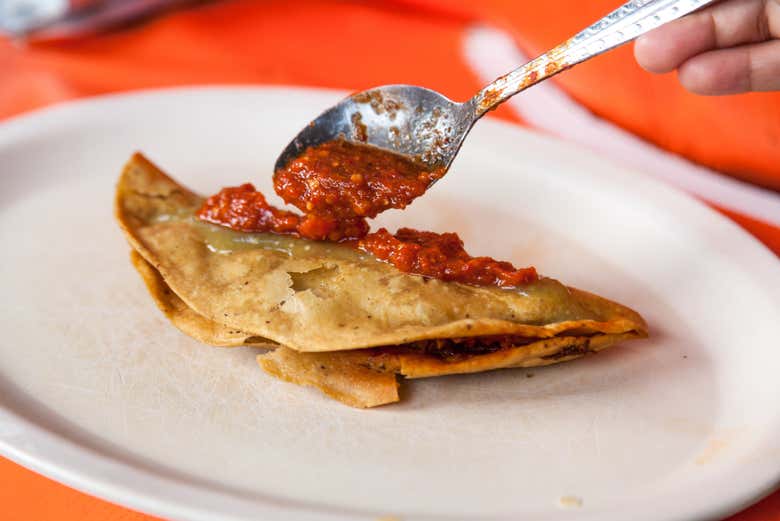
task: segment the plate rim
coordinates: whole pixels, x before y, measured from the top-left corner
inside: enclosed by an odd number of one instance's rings
[[[304,515],[309,519],[362,519],[383,514],[321,506],[308,502],[291,501],[283,498],[273,498],[271,503],[248,500],[228,492],[214,491],[205,485],[188,483],[125,463],[49,430],[12,410],[0,405],[0,455],[49,478],[107,501],[149,514],[176,519],[207,520],[216,515],[223,519],[243,520],[260,516],[271,519],[297,519]],[[72,118],[94,106],[131,103],[162,96],[199,95],[219,96],[240,94],[251,95],[294,92],[298,95],[331,96],[334,100],[347,95],[348,91],[339,89],[278,85],[225,85],[171,87],[142,89],[63,101],[8,118],[0,123],[0,152],[40,126],[61,119],[60,124],[80,124]],[[748,255],[766,269],[780,273],[777,258],[769,248],[734,222],[700,200],[670,185],[582,146],[490,116],[487,125],[497,126],[500,132],[517,132],[598,160],[635,175],[643,183],[674,203],[676,208],[681,204],[696,212],[698,221],[709,221],[708,226],[729,227],[729,232],[740,236],[750,248],[740,252],[742,258]],[[685,519],[707,519],[725,516],[740,510],[772,492],[780,485],[780,464],[772,477],[752,486],[744,487],[725,500],[701,506],[692,518],[685,512]],[[175,497],[185,491],[189,499],[196,496],[205,504],[190,506]],[[28,451],[13,442],[21,435],[36,448]],[[409,516],[418,519],[441,519],[441,517]],[[125,479],[116,479],[116,472],[125,475]],[[62,457],[63,451],[74,460]],[[780,295],[780,277],[776,288]]]

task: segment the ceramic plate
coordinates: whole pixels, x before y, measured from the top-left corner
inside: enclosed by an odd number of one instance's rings
[[[689,520],[725,516],[771,490],[780,475],[780,264],[770,252],[723,217],[681,193],[573,146],[492,120],[479,122],[447,177],[406,211],[387,214],[377,224],[460,232],[471,252],[504,258],[634,307],[649,321],[652,337],[558,366],[406,382],[401,403],[372,410],[355,410],[303,388],[268,377],[256,365],[252,348],[216,349],[199,344],[175,330],[155,307],[128,259],[129,249],[112,217],[113,188],[121,167],[135,149],[145,153],[181,182],[205,194],[249,180],[271,194],[270,173],[278,151],[308,121],[344,93],[288,88],[226,89],[163,90],[66,104],[14,120],[0,127],[0,243],[2,247],[0,337],[0,451],[15,461],[77,488],[142,511],[178,520],[315,519],[465,519]]]

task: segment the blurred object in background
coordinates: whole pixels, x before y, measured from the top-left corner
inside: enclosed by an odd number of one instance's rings
[[[65,17],[70,12],[75,12],[81,8],[99,1],[70,2],[66,0],[0,0],[0,28],[4,32],[16,36],[23,35],[29,31]]]
[[[49,41],[74,39],[96,33],[108,28],[127,23],[163,10],[185,4],[194,3],[198,0],[0,0],[0,32],[16,40],[29,41]]]

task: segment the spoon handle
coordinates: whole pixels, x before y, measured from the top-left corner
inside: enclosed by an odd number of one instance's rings
[[[575,65],[634,39],[643,34],[664,24],[677,19],[715,1],[716,0],[631,0],[563,43],[492,82],[475,95],[472,100],[477,118],[521,91]]]

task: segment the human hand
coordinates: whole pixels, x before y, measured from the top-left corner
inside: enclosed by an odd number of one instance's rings
[[[726,0],[661,27],[637,39],[634,50],[637,61],[646,70],[656,73],[670,72],[677,69],[679,80],[686,89],[697,94],[710,95],[730,94],[751,91],[763,91],[780,90],[780,0]]]

